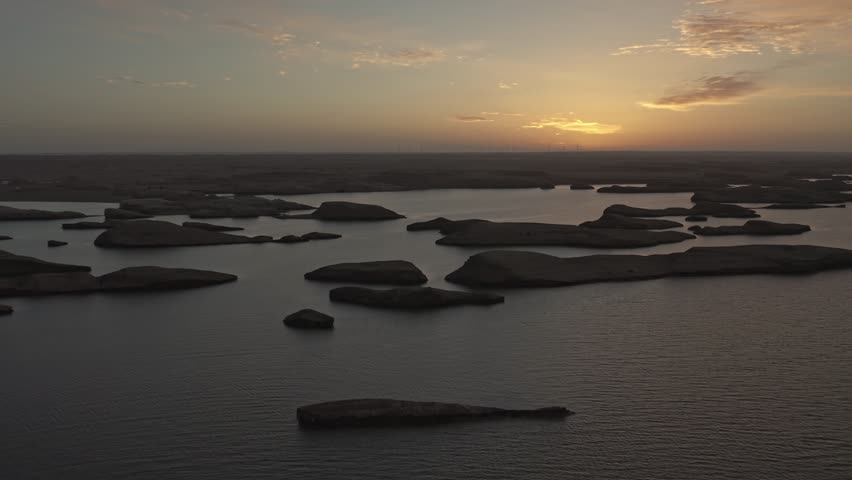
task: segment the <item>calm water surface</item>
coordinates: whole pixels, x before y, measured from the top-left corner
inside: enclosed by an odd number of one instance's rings
[[[613,202],[648,207],[689,206],[689,194],[613,195],[559,188],[555,190],[475,190],[321,195],[286,198],[316,204],[329,198],[381,204],[409,216],[408,220],[374,223],[342,223],[268,219],[216,221],[246,227],[246,234],[284,235],[321,231],[343,233],[344,239],[293,245],[245,245],[130,251],[97,249],[91,244],[98,231],[61,231],[59,222],[2,222],[0,232],[16,238],[0,244],[1,249],[54,261],[91,265],[98,274],[137,264],[200,268],[239,274],[238,283],[184,292],[5,299],[17,312],[0,320],[0,479],[92,478],[511,479],[851,479],[852,473],[852,323],[849,318],[852,272],[831,272],[799,277],[767,276],[668,279],[551,289],[506,291],[506,304],[409,314],[328,303],[329,285],[303,281],[305,271],[343,261],[406,259],[415,262],[437,287],[451,287],[441,279],[477,250],[434,245],[436,232],[405,232],[406,223],[437,217],[575,223],[595,218]],[[418,428],[302,432],[295,421],[297,405],[354,397],[393,397],[515,407],[564,405],[579,413],[563,422],[510,420]],[[715,237],[625,253],[677,252],[696,245],[787,242],[852,248],[852,208],[797,211],[763,211],[764,219],[808,223],[815,231],[795,237]],[[336,316],[334,332],[298,332],[282,327],[284,315],[309,306]],[[106,204],[17,203],[13,205],[100,213]],[[565,256],[589,254],[590,250],[560,247],[534,250]],[[69,246],[48,250],[47,239],[68,240]],[[734,224],[740,220],[711,220],[710,224]]]

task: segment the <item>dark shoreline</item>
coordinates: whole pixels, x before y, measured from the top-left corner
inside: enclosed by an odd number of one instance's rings
[[[160,196],[165,192],[184,192],[286,195],[329,193],[381,192],[464,188],[468,189],[537,188],[576,184],[656,184],[697,185],[694,189],[731,184],[783,185],[801,178],[829,178],[834,174],[852,174],[852,153],[708,152],[561,152],[557,153],[452,153],[308,154],[186,154],[152,155],[133,154],[95,155],[0,155],[0,201],[116,202],[131,197]]]

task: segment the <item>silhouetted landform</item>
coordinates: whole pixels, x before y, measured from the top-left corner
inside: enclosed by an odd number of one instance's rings
[[[632,207],[621,204],[612,205],[604,210],[604,214],[616,214],[631,217],[655,217],[678,216],[692,216],[697,215],[706,216],[710,216],[718,218],[756,218],[760,216],[754,210],[737,205],[726,204],[710,202],[699,202],[689,208],[677,207],[672,207],[660,209],[655,209]]]
[[[531,409],[509,409],[448,403],[408,401],[388,399],[349,399],[304,406],[297,408],[297,419],[302,428],[328,428],[369,427],[403,425],[430,425],[481,419],[513,417],[540,418],[563,418],[575,413],[566,408],[559,406]]]
[[[284,317],[283,324],[289,327],[300,329],[331,329],[334,325],[334,319],[333,317],[311,309],[304,309]]]
[[[195,228],[209,231],[218,232],[222,232],[241,231],[245,229],[241,227],[219,225],[201,222],[186,221],[182,223],[182,226],[191,228]]]
[[[704,222],[708,221],[708,217],[707,216],[699,215],[690,215],[685,218],[685,221],[690,222]]]
[[[332,289],[329,296],[332,301],[361,305],[379,308],[407,310],[422,310],[464,305],[492,305],[504,302],[504,297],[492,294],[446,290],[429,287],[407,287],[384,290],[349,286]]]
[[[87,266],[64,264],[49,262],[31,257],[17,255],[6,251],[0,250],[0,277],[6,277],[46,273],[86,272],[90,272],[91,268]]]
[[[485,287],[546,287],[565,286],[599,282],[644,280],[674,276],[706,276],[752,274],[802,274],[827,270],[852,268],[852,250],[804,245],[746,245],[722,247],[695,247],[683,252],[643,256],[639,255],[597,255],[568,258],[562,258],[539,253],[515,251],[490,251],[471,256],[463,266],[446,277],[447,281],[463,285]]]
[[[11,315],[14,311],[14,310],[11,306],[5,305],[0,305],[0,316],[9,315]]]
[[[151,218],[153,216],[147,214],[125,209],[119,208],[108,208],[104,210],[104,217],[108,220],[134,220]]]
[[[428,282],[427,278],[420,269],[410,262],[401,260],[391,260],[389,261],[376,261],[353,263],[344,263],[326,266],[305,274],[304,278],[309,280],[354,283],[382,284],[395,285],[418,285]]]
[[[461,230],[474,223],[485,222],[486,220],[473,219],[459,220],[450,220],[443,217],[440,217],[429,221],[419,222],[413,223],[407,226],[407,231],[420,231],[437,230],[442,234],[449,234]]]
[[[71,230],[102,230],[111,228],[116,225],[116,222],[112,221],[97,222],[93,221],[80,221],[82,222],[66,223],[62,223],[62,229]]]
[[[683,193],[694,192],[709,189],[716,189],[728,186],[717,183],[713,183],[697,181],[680,183],[676,182],[672,183],[649,183],[644,186],[628,186],[616,185],[601,187],[597,189],[597,193],[641,194],[639,193]]]
[[[700,227],[694,231],[697,235],[710,236],[737,235],[791,235],[805,233],[812,229],[807,225],[788,223],[779,223],[762,220],[749,220],[743,225],[734,226]]]
[[[688,230],[694,232],[701,229],[702,227],[698,225],[693,225],[689,227],[688,226]]]
[[[508,152],[502,153],[342,154],[128,155],[9,155],[0,157],[1,165],[0,200],[117,202],[130,198],[193,199],[203,195],[227,192],[241,194],[279,194],[396,191],[448,188],[538,188],[544,185],[601,184],[692,184],[727,185],[731,184],[788,185],[798,188],[822,189],[829,180],[839,189],[844,179],[833,175],[849,172],[852,167],[852,153],[709,152],[566,152],[550,153]],[[825,179],[806,186],[801,178]]]
[[[599,219],[592,221],[588,221],[579,225],[582,227],[616,229],[629,229],[652,230],[676,228],[684,226],[680,223],[668,220],[648,219],[636,217],[629,217],[621,215],[609,213],[604,213]]]
[[[555,186],[553,185],[545,185],[538,187],[542,190],[551,190],[555,189]]]
[[[237,277],[233,275],[209,271],[177,268],[147,267],[129,267],[98,277],[87,272],[39,273],[25,275],[0,277],[0,297],[33,296],[64,294],[78,294],[102,292],[147,291],[192,289],[235,281]]]
[[[4,235],[0,235],[0,241],[6,240],[10,240],[14,238],[13,237]]]
[[[119,206],[123,209],[130,210],[150,215],[187,215],[193,218],[252,218],[262,216],[277,216],[293,210],[306,210],[315,208],[310,206],[278,199],[267,199],[262,197],[237,195],[232,197],[206,196],[172,200],[160,198],[136,198],[122,201]]]
[[[833,208],[846,208],[846,204],[833,205],[829,205],[806,203],[790,203],[786,204],[777,204],[769,205],[762,208],[769,209],[776,209],[797,210],[810,209]]]
[[[282,216],[282,218],[295,219],[312,219],[336,221],[375,221],[399,219],[405,217],[393,211],[381,206],[340,201],[335,201],[331,202],[324,202],[313,212],[309,214],[291,215]]]
[[[286,235],[274,241],[278,243],[292,244],[293,243],[305,243],[309,241],[301,236],[293,235]]]
[[[596,248],[632,248],[652,246],[669,243],[675,243],[696,238],[692,235],[675,231],[665,231],[592,228],[570,225],[531,223],[503,223],[484,221],[478,221],[436,240],[437,244],[445,245],[464,246],[565,246]]]
[[[44,220],[80,218],[86,217],[84,213],[69,211],[51,211],[32,209],[21,209],[5,206],[0,206],[0,221]]]
[[[692,202],[758,203],[842,203],[852,200],[852,194],[833,191],[826,191],[813,189],[809,190],[786,187],[773,187],[745,186],[696,192],[692,197]]]
[[[571,190],[593,190],[596,188],[592,185],[588,184],[572,184],[570,187]]]
[[[342,238],[342,235],[333,233],[317,232],[311,232],[300,237],[306,240],[312,241],[317,240],[329,240]]]
[[[56,240],[48,240],[47,245],[49,247],[59,247],[63,246],[68,245],[68,242]]]
[[[94,245],[101,247],[132,248],[196,246],[257,243],[272,242],[272,238],[267,236],[249,237],[186,227],[169,222],[153,220],[139,220],[130,222],[123,222],[101,233],[95,240]]]

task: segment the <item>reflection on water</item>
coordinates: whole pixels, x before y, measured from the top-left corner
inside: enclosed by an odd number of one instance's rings
[[[329,285],[305,282],[302,273],[333,262],[396,259],[412,260],[430,277],[430,286],[449,287],[441,278],[478,250],[435,246],[436,232],[405,232],[405,224],[437,217],[568,223],[594,219],[613,202],[646,207],[689,206],[689,194],[615,195],[558,188],[554,190],[469,190],[293,196],[286,199],[314,204],[333,199],[380,204],[409,216],[408,220],[376,223],[323,223],[310,220],[243,219],[215,221],[246,227],[246,235],[280,235],[324,231],[344,234],[341,240],[288,245],[246,245],[130,251],[96,249],[91,243],[98,231],[61,231],[58,222],[0,222],[0,233],[16,237],[0,248],[53,261],[92,265],[98,274],[135,264],[203,268],[238,274],[240,282],[206,289],[156,294],[97,295],[5,300],[17,311],[0,322],[0,478],[113,478],[506,479],[616,478],[621,479],[840,479],[852,472],[852,375],[852,330],[847,311],[852,272],[831,272],[799,277],[678,278],[554,289],[506,291],[506,305],[405,314],[328,303]],[[365,395],[523,407],[562,404],[579,413],[564,422],[514,420],[423,428],[314,432],[298,430],[294,408],[304,404]],[[671,252],[697,245],[791,242],[852,248],[851,209],[761,210],[765,219],[810,224],[814,231],[796,237],[714,237],[628,252]],[[306,306],[330,313],[337,318],[334,332],[298,332],[282,327],[283,316]],[[16,203],[23,206],[101,213],[104,204]],[[601,253],[585,249],[554,247],[534,250],[565,256]],[[69,246],[48,250],[47,239],[68,240]],[[710,219],[709,225],[740,223],[736,220]]]

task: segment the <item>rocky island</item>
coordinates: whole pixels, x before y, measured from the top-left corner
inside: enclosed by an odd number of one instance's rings
[[[420,269],[410,262],[401,260],[392,260],[390,261],[378,261],[351,263],[344,263],[327,266],[305,274],[304,278],[309,280],[354,283],[384,284],[393,285],[419,285],[427,282],[427,278]]]
[[[588,221],[579,225],[582,227],[616,229],[628,229],[651,230],[666,229],[683,227],[683,224],[674,221],[654,219],[646,219],[638,217],[631,217],[610,213],[604,213],[599,219],[592,221]]]
[[[272,242],[272,238],[263,236],[257,237],[248,237],[183,226],[168,222],[155,220],[136,220],[118,224],[100,234],[95,240],[95,245],[99,247],[116,248],[142,248],[239,244]]]
[[[293,215],[283,215],[279,218],[292,219],[313,219],[333,221],[375,221],[399,219],[405,217],[393,211],[381,206],[375,205],[341,201],[332,201],[323,203],[315,211],[309,214]]]
[[[448,403],[407,401],[388,399],[351,399],[304,406],[297,408],[297,418],[300,426],[307,428],[329,428],[409,425],[428,425],[469,420],[513,417],[561,419],[575,413],[563,407],[549,407],[534,409],[508,409]]]
[[[330,316],[312,309],[304,309],[284,317],[283,324],[289,327],[299,329],[330,329],[334,327],[334,318]]]
[[[731,225],[712,227],[705,227],[699,226],[693,230],[697,235],[710,236],[737,235],[791,235],[804,233],[811,230],[810,226],[806,225],[789,223],[790,224],[772,222],[763,220],[749,220],[743,225]]]
[[[652,255],[598,255],[564,258],[534,252],[512,251],[492,251],[480,253],[469,258],[461,268],[447,275],[446,281],[463,285],[482,287],[550,287],[614,281],[632,281],[677,276],[705,276],[751,274],[802,274],[827,270],[852,268],[852,250],[804,245],[745,245],[724,247],[694,247],[684,252]]]
[[[71,211],[51,211],[32,209],[21,209],[0,205],[0,221],[13,221],[36,220],[50,220],[63,219],[82,218],[87,216],[83,213]]]

